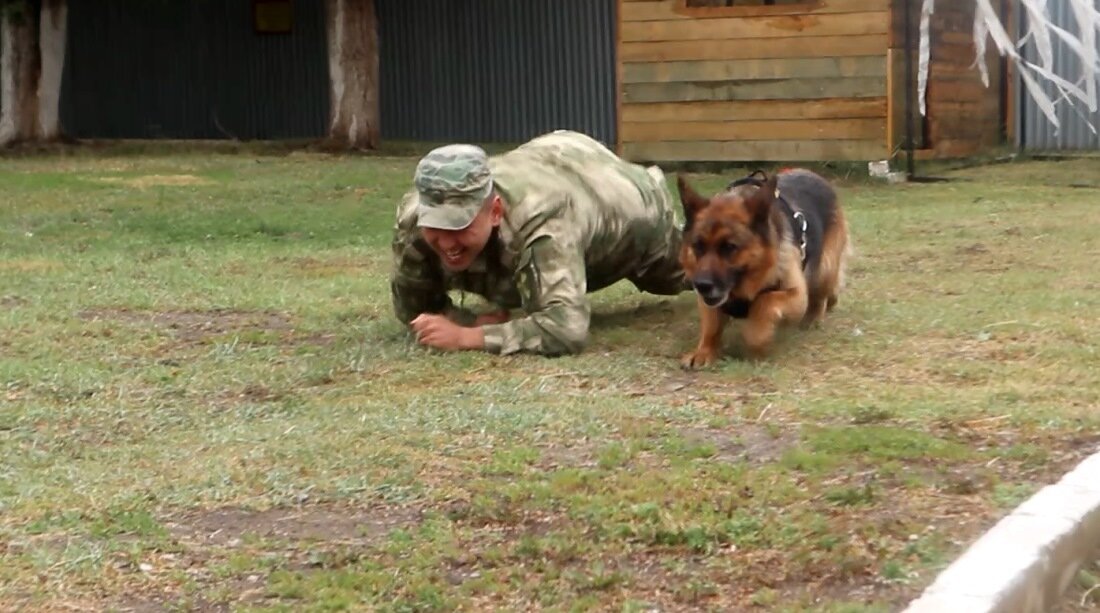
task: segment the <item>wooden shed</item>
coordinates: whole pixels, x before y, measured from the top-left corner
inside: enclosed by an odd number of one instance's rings
[[[619,0],[618,44],[619,79],[618,147],[621,155],[640,162],[877,160],[893,157],[904,151],[907,123],[906,57],[918,61],[920,0]],[[918,159],[972,155],[1004,141],[1008,98],[1005,64],[990,43],[987,58],[990,83],[986,88],[974,63],[975,49],[972,39],[974,1],[939,0],[930,21],[930,58],[925,117],[912,105],[914,150]],[[910,12],[911,54],[906,54],[906,7]],[[993,0],[1004,11],[1002,0]]]

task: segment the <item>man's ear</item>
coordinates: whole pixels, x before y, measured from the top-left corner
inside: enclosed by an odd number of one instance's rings
[[[677,175],[677,186],[685,217],[685,230],[690,229],[698,213],[709,205],[709,199],[701,197],[687,182],[682,175]]]
[[[490,220],[493,226],[496,227],[501,223],[503,216],[503,205],[501,197],[498,193],[494,192],[492,193],[490,207]]]

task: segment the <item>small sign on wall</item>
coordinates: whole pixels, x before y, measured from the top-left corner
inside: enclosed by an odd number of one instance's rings
[[[290,34],[292,27],[292,0],[252,0],[254,27],[256,32],[260,34]]]

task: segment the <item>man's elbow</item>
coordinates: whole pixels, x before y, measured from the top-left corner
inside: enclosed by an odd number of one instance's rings
[[[587,324],[582,326],[573,326],[563,327],[556,332],[553,336],[554,340],[551,347],[547,347],[547,354],[559,356],[577,355],[582,353],[587,349],[590,337]]]

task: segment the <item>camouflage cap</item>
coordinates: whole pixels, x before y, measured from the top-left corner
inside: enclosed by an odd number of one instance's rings
[[[418,226],[448,230],[461,230],[469,225],[480,211],[485,200],[491,192],[493,185],[486,152],[478,146],[463,144],[453,144],[434,149],[421,159],[416,169],[414,183],[419,193]]]

